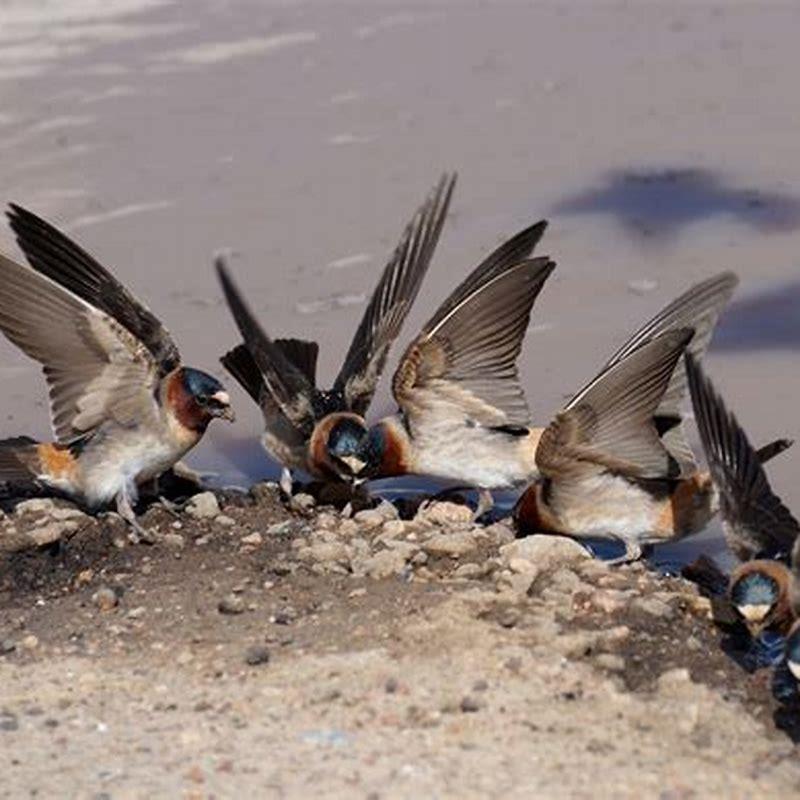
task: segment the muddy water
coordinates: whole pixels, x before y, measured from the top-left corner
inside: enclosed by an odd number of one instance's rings
[[[458,168],[461,178],[450,223],[405,335],[414,331],[461,276],[500,239],[540,216],[553,222],[543,247],[560,265],[541,297],[522,363],[535,416],[543,420],[597,367],[628,332],[691,282],[727,267],[743,277],[735,304],[724,321],[706,365],[757,442],[776,435],[799,436],[797,417],[800,274],[800,158],[797,143],[798,9],[647,2],[636,5],[473,3],[163,2],[159,0],[0,0],[0,171],[5,199],[20,202],[61,223],[116,271],[169,324],[190,364],[218,371],[217,358],[236,339],[209,266],[215,250],[232,250],[235,271],[269,331],[314,337],[323,342],[322,377],[332,377],[376,276],[409,214],[444,168]],[[234,430],[216,425],[192,462],[233,482],[276,472],[255,444],[259,413],[234,389],[241,419]],[[38,370],[3,342],[0,346],[6,411],[1,433],[47,434],[47,411]],[[791,452],[769,467],[775,488],[800,510],[799,455]],[[375,410],[391,408],[385,388]],[[0,244],[14,250],[6,230]]]

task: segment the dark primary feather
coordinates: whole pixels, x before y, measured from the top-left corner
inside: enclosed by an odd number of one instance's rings
[[[691,328],[696,332],[686,351],[697,359],[701,359],[708,347],[721,312],[729,301],[738,282],[736,275],[731,272],[723,272],[693,286],[658,312],[655,316],[637,330],[610,358],[603,369],[609,369],[635,350],[644,342],[656,338],[667,331]],[[683,404],[686,394],[686,376],[684,368],[678,368],[674,372],[654,417],[660,438],[681,467],[681,475],[685,476],[694,472],[697,466],[691,449],[685,438],[682,424],[684,419]],[[576,397],[588,388],[584,387]]]
[[[42,365],[49,389],[51,418],[58,440],[63,443],[71,443],[91,433],[110,419],[122,425],[133,425],[151,421],[158,410],[154,398],[159,379],[159,366],[143,343],[117,320],[68,291],[49,278],[0,254],[0,330],[9,340]]]
[[[160,367],[162,374],[166,374],[180,363],[180,353],[169,333],[155,316],[86,251],[49,223],[22,207],[12,203],[6,214],[18,243],[32,267],[92,305],[115,319],[144,344]]]
[[[473,270],[440,306],[425,327],[425,331],[433,330],[436,326],[467,298],[474,294],[477,289],[488,284],[493,278],[505,272],[510,268],[528,259],[549,225],[546,220],[542,220],[521,231],[506,241],[497,248]]]
[[[761,464],[764,464],[785,451],[793,445],[793,440],[781,438],[760,447],[755,454]]]
[[[283,413],[296,428],[307,436],[311,435],[316,421],[313,407],[314,387],[303,372],[288,359],[281,348],[276,346],[259,325],[233,282],[223,258],[219,256],[214,263],[229,307],[246,346],[259,370],[272,397]]]
[[[312,385],[316,385],[316,371],[319,347],[316,342],[301,340],[293,338],[283,338],[274,340],[275,346],[281,350],[289,361],[293,363],[306,377]]]
[[[544,432],[537,448],[536,461],[543,475],[556,477],[576,471],[606,469],[632,478],[645,479],[676,478],[677,465],[660,440],[653,420],[653,416],[680,358],[693,335],[692,329],[666,332],[652,341],[646,342],[609,369],[605,369],[583,392],[569,403]]]
[[[534,302],[556,264],[545,256],[509,265],[500,273],[490,262],[485,262],[489,278],[481,282],[474,273],[465,280],[471,288],[468,293],[460,285],[444,304],[450,309],[446,315],[438,311],[405,353],[394,375],[392,388],[396,400],[407,417],[421,424],[432,407],[449,407],[457,414],[487,427],[506,425],[528,425],[529,413],[523,390],[519,383],[517,361]]]
[[[790,552],[800,530],[797,520],[773,492],[758,456],[736,418],[727,408],[696,360],[690,356],[686,360],[688,380],[698,428],[713,480],[720,494],[720,510],[732,533],[753,554],[773,555]]]
[[[400,241],[385,269],[356,332],[341,369],[334,383],[333,390],[344,394],[348,409],[363,416],[367,411],[386,361],[390,347],[397,336],[418,292],[440,236],[456,180],[456,174],[445,174],[406,228]]]
[[[227,370],[257,404],[260,404],[265,385],[260,371],[249,351],[244,344],[240,344],[223,355],[219,360]]]

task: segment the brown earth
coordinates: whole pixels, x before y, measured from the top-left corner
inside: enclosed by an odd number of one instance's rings
[[[680,797],[785,795],[799,789],[797,698],[766,669],[747,672],[747,644],[712,624],[709,602],[683,579],[664,577],[639,564],[612,570],[563,538],[539,537],[514,542],[506,525],[473,526],[463,507],[439,502],[403,523],[386,504],[348,519],[330,508],[311,509],[302,494],[290,511],[264,483],[251,495],[227,493],[219,497],[221,510],[198,501],[178,514],[153,506],[143,517],[156,542],[131,545],[120,519],[74,517],[80,527],[52,545],[5,554],[0,562],[0,753],[4,797],[227,797],[238,791],[261,796],[449,797],[614,796]],[[5,517],[0,532],[41,530],[69,506],[36,501]]]

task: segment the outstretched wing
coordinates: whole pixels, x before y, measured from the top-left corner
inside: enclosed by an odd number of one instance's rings
[[[710,342],[721,312],[728,303],[739,280],[733,272],[723,272],[692,287],[670,303],[634,333],[610,358],[604,369],[609,369],[620,362],[645,342],[670,331],[691,328],[696,332],[686,350],[697,359],[702,358]],[[681,367],[675,370],[653,418],[662,441],[680,466],[682,477],[691,474],[698,468],[683,429],[684,414],[683,407],[686,396],[687,385],[685,369]]]
[[[719,493],[721,515],[736,536],[751,543],[753,552],[765,556],[790,553],[800,530],[798,522],[772,490],[758,454],[752,446],[736,418],[728,409],[697,361],[687,354],[686,363],[687,376],[698,428],[712,477]]]
[[[373,396],[389,352],[416,297],[431,260],[443,226],[456,180],[456,175],[445,174],[406,228],[400,241],[384,271],[362,319],[334,384],[334,391],[343,392],[348,410],[361,415],[365,415]]]
[[[215,264],[227,302],[247,349],[259,371],[272,399],[292,425],[307,438],[312,434],[316,420],[314,405],[315,388],[303,371],[287,358],[282,348],[270,339],[256,320],[237,288],[222,257],[217,257]]]
[[[412,427],[433,424],[441,418],[492,427],[507,425],[528,425],[529,415],[516,364],[535,300],[545,282],[555,267],[555,263],[545,257],[524,261],[498,270],[491,263],[484,267],[488,277],[472,274],[464,281],[470,288],[458,287],[437,313],[406,351],[394,375],[392,393]]]
[[[181,362],[177,346],[162,323],[94,258],[59,230],[33,213],[15,204],[10,204],[7,216],[18,243],[33,269],[49,278],[86,302],[114,319],[148,349],[163,375],[172,370]]]
[[[157,413],[155,394],[162,368],[147,347],[116,319],[60,286],[48,278],[0,254],[0,330],[29,356],[42,364],[49,390],[52,424],[59,442],[70,443],[89,435],[104,422],[113,420],[123,425],[136,424]]]
[[[647,479],[671,478],[677,475],[677,467],[671,455],[661,442],[653,417],[678,363],[693,335],[691,330],[668,331],[652,341],[645,343],[601,374],[551,422],[542,435],[536,451],[537,466],[545,477],[562,481],[592,472],[608,470],[630,478]]]

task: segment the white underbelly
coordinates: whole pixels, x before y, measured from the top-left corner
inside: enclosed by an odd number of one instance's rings
[[[577,536],[619,539],[635,539],[640,542],[656,537],[656,528],[663,505],[643,489],[620,477],[604,474],[583,481],[579,490],[571,488],[568,498],[559,507],[559,519],[564,532]]]
[[[525,437],[516,437],[478,427],[462,426],[441,431],[440,435],[414,436],[415,472],[478,487],[489,488],[509,488],[532,481],[536,476],[532,453],[525,449]]]
[[[81,455],[79,460],[82,482],[87,501],[94,505],[110,502],[123,488],[134,493],[136,485],[157,477],[171,467],[190,449],[191,445],[171,441],[166,437],[151,433],[144,433],[140,431],[125,430],[116,432],[113,436],[104,437],[97,444],[91,443]]]

